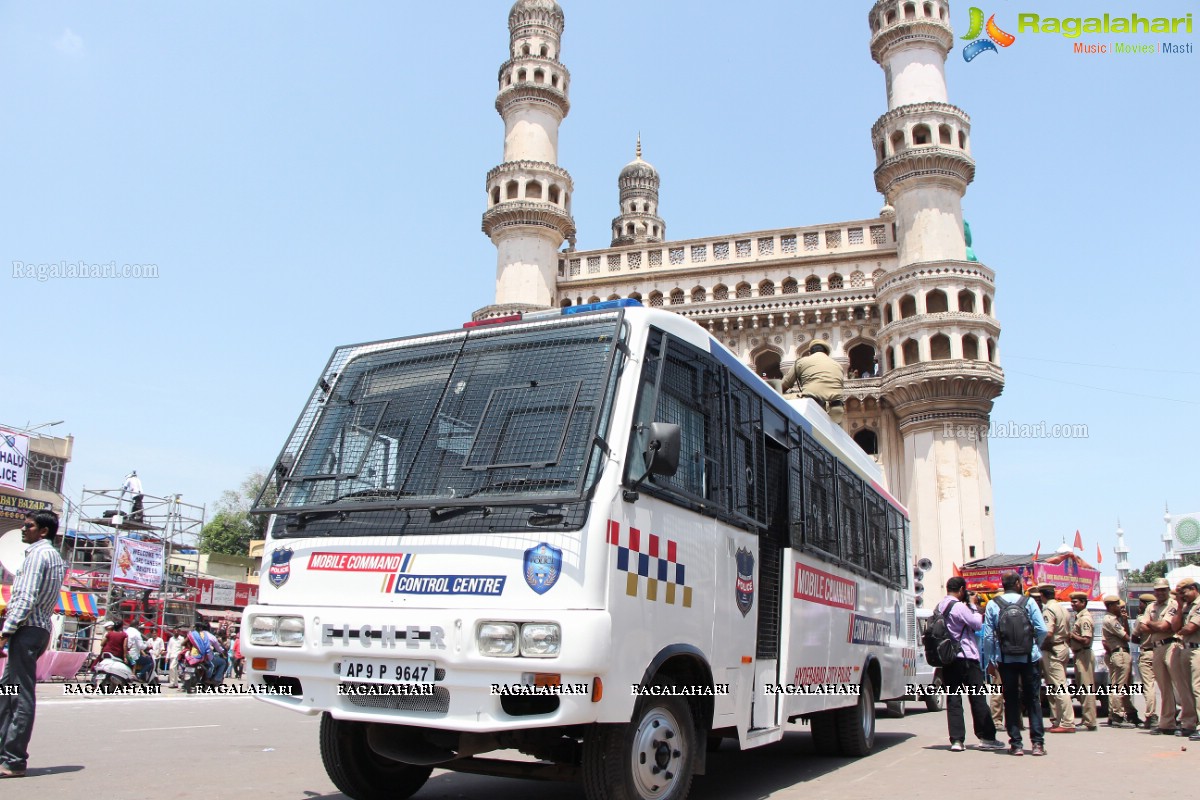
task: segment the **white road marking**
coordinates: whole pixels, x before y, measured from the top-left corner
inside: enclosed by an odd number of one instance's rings
[[[217,724],[210,724],[208,725],[174,726],[175,727],[162,727],[139,729],[129,729],[118,731],[120,733],[146,732],[159,731],[181,730],[203,728],[210,728],[221,727]]]

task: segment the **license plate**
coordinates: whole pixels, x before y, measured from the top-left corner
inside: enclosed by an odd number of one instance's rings
[[[388,683],[412,683],[425,684],[434,682],[435,672],[434,662],[430,661],[371,659],[343,659],[341,662],[339,680],[349,682]]]

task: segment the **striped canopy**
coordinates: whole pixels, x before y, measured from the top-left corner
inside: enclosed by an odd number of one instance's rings
[[[98,617],[98,595],[94,593],[88,593],[64,591],[60,591],[59,601],[56,605],[56,611],[70,616],[93,617]],[[11,592],[11,586],[5,585],[0,587],[0,609],[6,607],[9,601]]]

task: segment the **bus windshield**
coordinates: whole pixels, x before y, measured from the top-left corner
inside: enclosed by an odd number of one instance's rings
[[[582,500],[590,482],[592,456],[606,431],[606,416],[615,383],[619,313],[516,327],[497,325],[409,341],[338,349],[277,464],[278,497],[267,504],[260,498],[258,511],[290,512],[323,510],[421,507],[438,508]]]

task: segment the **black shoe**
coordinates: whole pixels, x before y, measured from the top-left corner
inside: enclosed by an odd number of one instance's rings
[[[1151,715],[1146,718],[1144,724],[1144,728],[1150,729],[1157,728],[1159,719],[1158,715]]]

